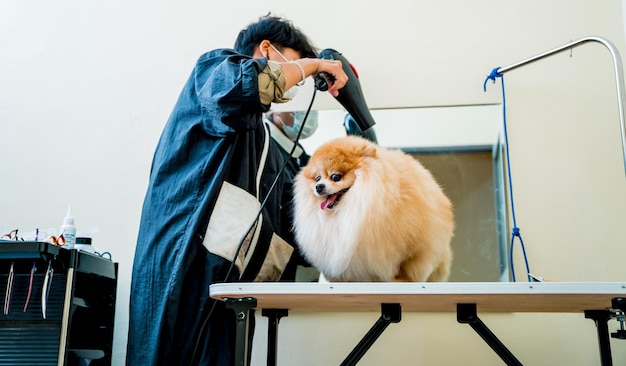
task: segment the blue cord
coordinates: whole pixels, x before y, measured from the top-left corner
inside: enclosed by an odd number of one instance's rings
[[[528,281],[531,282],[530,270],[525,248],[521,234],[520,229],[517,225],[513,193],[509,147],[506,112],[506,105],[505,88],[503,74],[499,72],[499,68],[497,67],[492,70],[485,80],[483,87],[484,91],[486,91],[486,85],[488,80],[491,80],[495,83],[496,78],[500,78],[502,87],[503,113],[504,132],[507,166],[507,170],[509,185],[509,190],[511,206],[511,210],[513,221],[513,227],[511,237],[509,252],[509,260],[511,271],[511,276],[514,283],[516,279],[513,260],[513,253],[515,238],[519,238],[520,243],[526,268]]]

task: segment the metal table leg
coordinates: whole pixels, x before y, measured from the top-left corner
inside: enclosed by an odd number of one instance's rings
[[[225,299],[226,307],[234,310],[236,315],[236,336],[235,359],[234,365],[239,366],[248,366],[248,360],[250,347],[249,342],[249,318],[250,310],[257,306],[257,299],[250,297],[244,297],[246,298],[234,299]]]
[[[608,326],[607,322],[611,317],[611,312],[608,310],[588,310],[584,312],[586,317],[595,321],[600,351],[601,363],[602,366],[613,366],[612,359]]]
[[[278,325],[281,318],[288,315],[288,310],[284,309],[262,309],[262,315],[268,317],[268,334],[267,357],[267,366],[277,366],[277,343]]]

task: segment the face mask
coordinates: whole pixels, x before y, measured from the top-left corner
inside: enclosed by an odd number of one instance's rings
[[[299,131],[304,121],[305,112],[299,112],[294,112],[294,121],[292,126],[288,126],[283,123],[282,119],[277,115],[278,119],[282,125],[282,130],[287,136],[290,140],[295,141]],[[318,114],[316,110],[311,110],[304,126],[301,134],[299,139],[303,139],[311,136],[316,130],[318,126]]]
[[[296,96],[299,90],[299,86],[295,85],[283,93],[283,98],[293,100]],[[286,62],[291,62],[293,61],[288,60],[282,53],[271,44],[270,43],[270,47]]]

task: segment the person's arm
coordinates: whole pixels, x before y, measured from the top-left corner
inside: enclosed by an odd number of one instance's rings
[[[341,61],[337,60],[330,60],[311,58],[305,58],[290,62],[284,62],[280,63],[286,80],[285,91],[297,84],[302,82],[306,77],[313,76],[323,72],[328,74],[334,77],[334,82],[330,85],[328,90],[333,96],[337,96],[337,91],[343,87],[349,79],[343,70]]]
[[[263,71],[259,73],[259,91],[260,99],[263,104],[268,105],[272,102],[281,103],[289,101],[289,99],[283,99],[284,92],[295,85],[301,82],[309,76],[316,75],[323,72],[332,76],[335,80],[329,87],[328,91],[334,96],[337,96],[338,90],[345,86],[348,79],[342,67],[341,61],[310,58],[304,58],[296,61],[288,62],[281,62],[269,61]]]

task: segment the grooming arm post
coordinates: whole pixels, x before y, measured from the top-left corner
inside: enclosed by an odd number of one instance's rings
[[[619,297],[612,299],[612,309],[614,309],[616,313],[616,318],[620,325],[620,329],[615,332],[616,333],[611,333],[611,337],[618,339],[626,339],[626,298]]]
[[[513,64],[496,69],[500,75],[525,65],[553,55],[573,48],[589,42],[597,42],[602,44],[610,51],[613,61],[616,84],[619,114],[624,170],[626,174],[626,124],[625,120],[626,110],[625,93],[623,69],[621,58],[617,49],[611,42],[601,37],[584,37],[561,46]]]

